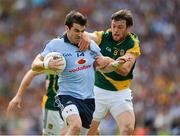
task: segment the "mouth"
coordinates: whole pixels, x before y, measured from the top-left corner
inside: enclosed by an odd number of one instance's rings
[[[113,35],[117,37],[121,35],[116,33]]]
[[[78,40],[82,37],[79,36],[77,36],[76,39]]]

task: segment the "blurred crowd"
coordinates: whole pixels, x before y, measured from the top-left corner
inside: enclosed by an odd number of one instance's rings
[[[134,107],[136,118],[135,134],[148,135],[164,134],[171,135],[180,134],[180,53],[180,40],[179,36],[180,30],[180,1],[178,0],[102,0],[19,0],[0,0],[0,86],[0,134],[41,134],[41,102],[42,96],[45,92],[45,87],[44,82],[45,78],[43,75],[35,78],[24,97],[22,108],[16,111],[16,114],[6,118],[6,109],[9,102],[13,97],[17,91],[19,85],[26,71],[31,68],[31,63],[34,58],[43,48],[43,43],[52,38],[62,34],[64,30],[64,19],[66,14],[71,10],[77,10],[88,16],[89,26],[87,31],[91,32],[97,30],[105,30],[109,28],[111,14],[116,11],[126,8],[132,10],[134,17],[134,24],[132,31],[138,35],[141,42],[142,55],[137,60],[132,87],[134,99]],[[108,115],[101,125],[103,131],[110,130],[116,135],[116,126],[113,118]],[[104,134],[108,134],[108,132],[101,132]]]

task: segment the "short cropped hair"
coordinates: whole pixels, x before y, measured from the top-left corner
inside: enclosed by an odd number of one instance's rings
[[[126,22],[127,27],[133,26],[133,20],[131,11],[126,9],[121,9],[123,10],[120,10],[116,12],[113,14],[112,13],[111,20],[113,20],[118,21],[123,20],[127,21]]]
[[[65,19],[65,26],[66,24],[69,28],[70,29],[73,25],[73,23],[76,23],[82,26],[87,26],[87,17],[86,17],[79,12],[72,10],[74,11],[72,11],[69,13],[67,15]]]

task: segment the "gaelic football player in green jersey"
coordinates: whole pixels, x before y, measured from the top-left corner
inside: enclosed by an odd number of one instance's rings
[[[46,87],[47,93],[44,95],[42,103],[43,119],[42,123],[43,125],[43,129],[42,131],[43,135],[59,135],[61,130],[64,126],[64,122],[62,120],[59,115],[59,111],[54,107],[54,97],[56,94],[58,88],[57,84],[58,76],[56,75],[47,75],[46,82]],[[8,108],[8,112],[10,112],[14,110],[16,108],[21,108],[22,98],[28,87],[32,81],[33,78],[42,73],[38,73],[31,70],[29,70],[25,75],[21,83],[17,93],[13,99],[9,102]]]
[[[97,65],[105,66],[111,62],[115,61],[122,57],[129,58],[131,59],[122,65],[114,65],[118,68],[115,71],[107,73],[103,73],[103,70],[99,71],[96,71],[95,84],[94,90],[95,94],[96,109],[93,115],[93,119],[90,130],[89,130],[88,134],[92,135],[96,133],[99,123],[105,116],[109,110],[112,115],[116,121],[121,135],[129,135],[133,133],[135,122],[135,118],[133,109],[132,96],[130,87],[133,76],[133,70],[135,66],[136,59],[140,54],[140,44],[138,38],[136,34],[130,32],[130,28],[133,24],[133,20],[131,11],[124,9],[125,10],[120,10],[112,15],[111,20],[111,29],[105,31],[101,31],[92,33],[88,33],[85,37],[87,36],[92,39],[98,44],[101,49],[101,52],[105,59],[100,59],[103,57],[97,57]],[[80,47],[83,48],[85,47]]]

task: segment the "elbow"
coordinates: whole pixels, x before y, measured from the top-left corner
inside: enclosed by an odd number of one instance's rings
[[[126,76],[127,76],[129,72],[125,71],[120,74],[125,77]]]
[[[39,54],[34,60],[31,65],[32,72],[33,71],[38,72],[42,72],[40,71],[44,70],[43,59]]]

